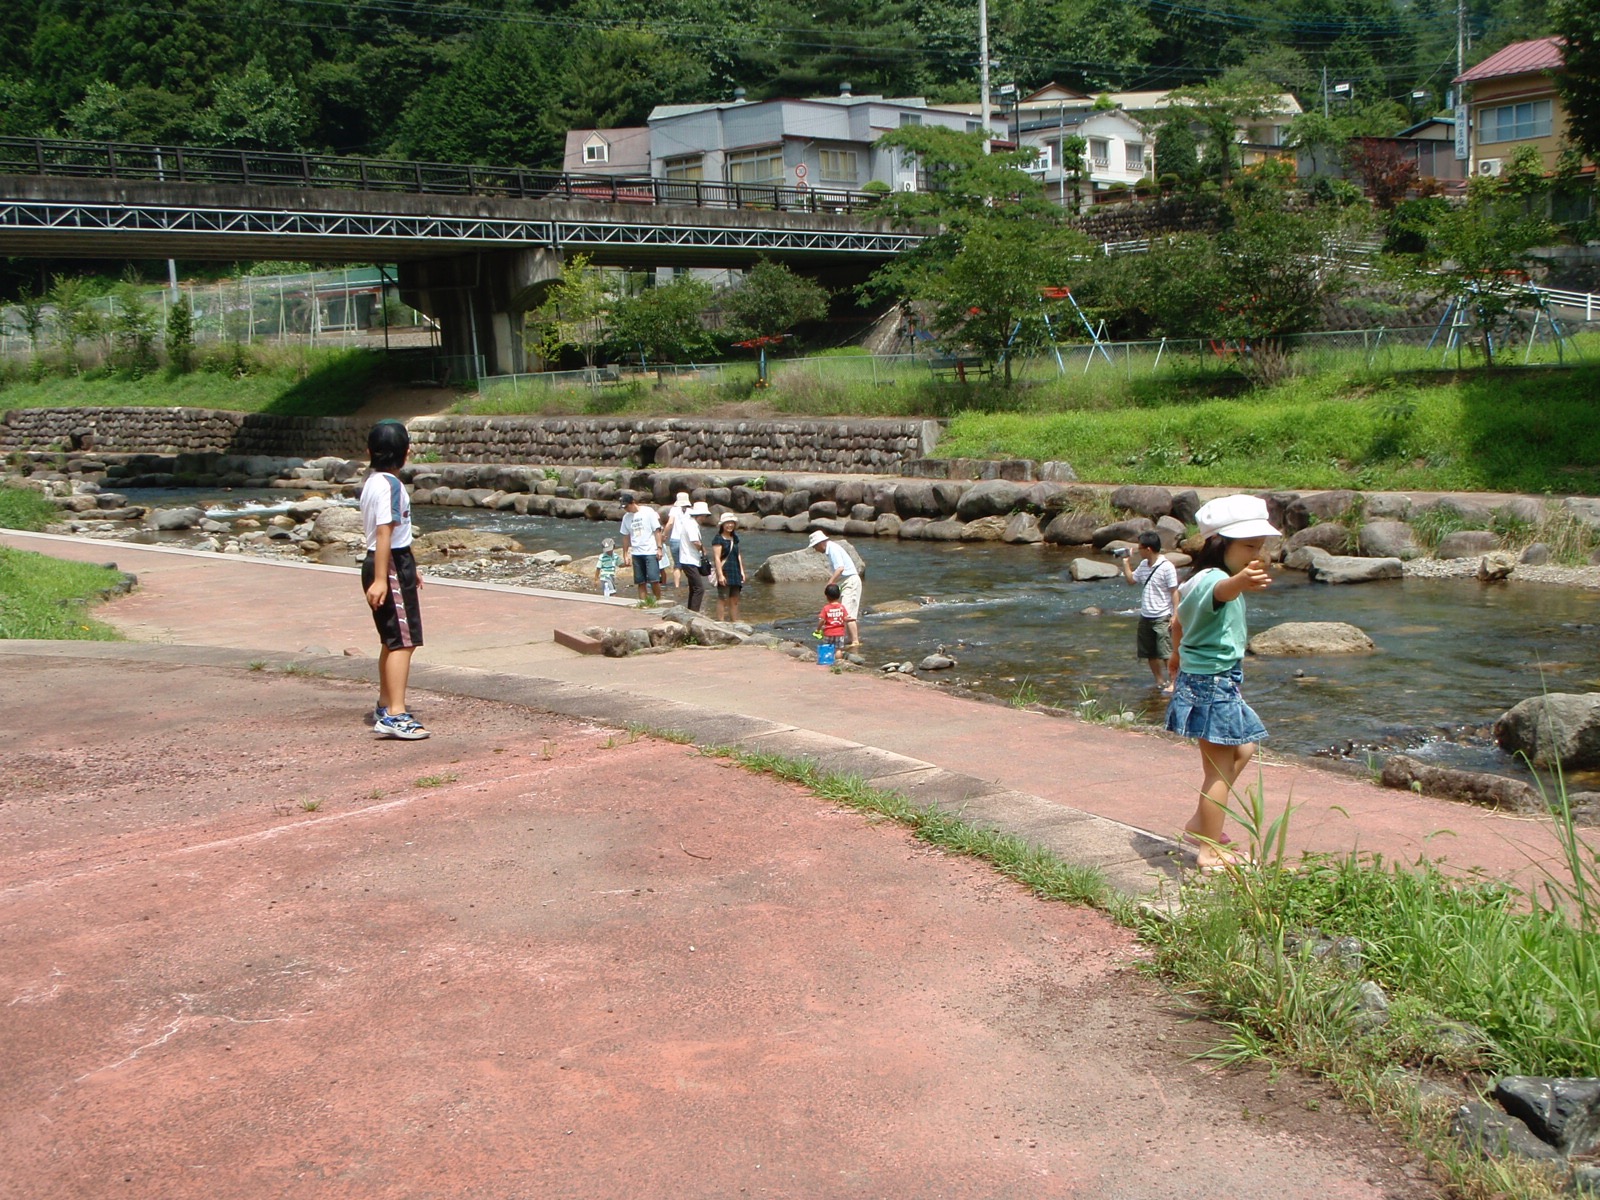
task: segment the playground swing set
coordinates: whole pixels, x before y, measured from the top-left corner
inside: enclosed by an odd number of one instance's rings
[[[1429,351],[1443,338],[1441,366],[1446,364],[1453,350],[1459,358],[1473,328],[1481,328],[1489,355],[1494,356],[1496,349],[1493,318],[1485,319],[1482,300],[1489,292],[1510,290],[1527,298],[1534,314],[1525,346],[1524,365],[1529,364],[1543,324],[1548,339],[1555,346],[1558,363],[1564,364],[1569,351],[1579,362],[1584,361],[1582,353],[1561,322],[1552,311],[1547,294],[1531,287],[1528,275],[1521,271],[1502,272],[1505,280],[1490,288],[1478,280],[1470,280],[1462,291],[1448,301],[1437,325],[1426,346]]]

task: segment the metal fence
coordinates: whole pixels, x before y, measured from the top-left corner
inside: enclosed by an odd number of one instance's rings
[[[374,267],[334,271],[240,277],[206,284],[185,284],[179,289],[192,311],[195,345],[281,343],[341,346],[382,344],[385,336],[397,346],[437,345],[438,326],[399,301],[391,273]],[[21,307],[0,307],[0,358],[29,357],[35,351]],[[87,303],[105,334],[83,340],[79,353],[90,359],[109,350],[105,342],[118,314],[119,298],[108,294]],[[143,287],[138,298],[156,318],[157,338],[163,338],[175,298],[169,288]],[[61,339],[55,308],[44,306],[38,351],[47,355],[60,347]]]
[[[878,195],[845,189],[825,189],[769,183],[730,183],[597,174],[573,174],[546,170],[184,146],[94,142],[38,138],[0,138],[0,174],[9,174],[216,185],[267,186],[629,204],[844,213],[867,211],[881,201]]]

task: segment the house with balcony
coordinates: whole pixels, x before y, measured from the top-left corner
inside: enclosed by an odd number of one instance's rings
[[[1553,172],[1565,143],[1566,116],[1555,80],[1565,69],[1560,37],[1547,37],[1508,45],[1458,76],[1454,82],[1466,93],[1470,124],[1469,159],[1473,175],[1498,176],[1516,148],[1530,145],[1537,150],[1547,173]]]
[[[1081,203],[1117,191],[1116,184],[1131,187],[1140,180],[1153,176],[1153,158],[1149,132],[1145,125],[1121,109],[1067,110],[1064,106],[1051,115],[1040,115],[1035,111],[1017,120],[1019,145],[1037,150],[1038,158],[1028,172],[1041,180],[1048,197],[1066,206],[1076,197]],[[1080,136],[1084,142],[1080,169],[1067,170],[1062,144]]]
[[[675,182],[772,185],[821,191],[858,191],[874,180],[894,190],[920,190],[924,185],[915,156],[877,144],[884,134],[907,125],[931,125],[964,132],[978,132],[981,122],[958,108],[928,105],[923,99],[854,95],[845,89],[838,96],[750,102],[740,98],[728,102],[659,106],[649,114],[650,175]]]

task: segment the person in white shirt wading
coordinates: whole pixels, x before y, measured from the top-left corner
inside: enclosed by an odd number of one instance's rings
[[[860,647],[859,621],[862,587],[860,575],[850,554],[842,547],[834,543],[824,530],[813,530],[808,543],[813,550],[825,554],[832,572],[826,583],[839,585],[842,601],[848,615],[848,649],[856,649]]]

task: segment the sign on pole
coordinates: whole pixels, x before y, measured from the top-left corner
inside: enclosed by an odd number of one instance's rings
[[[1460,160],[1466,160],[1469,156],[1468,106],[1464,104],[1457,104],[1455,108],[1454,128],[1455,138],[1455,159]]]

